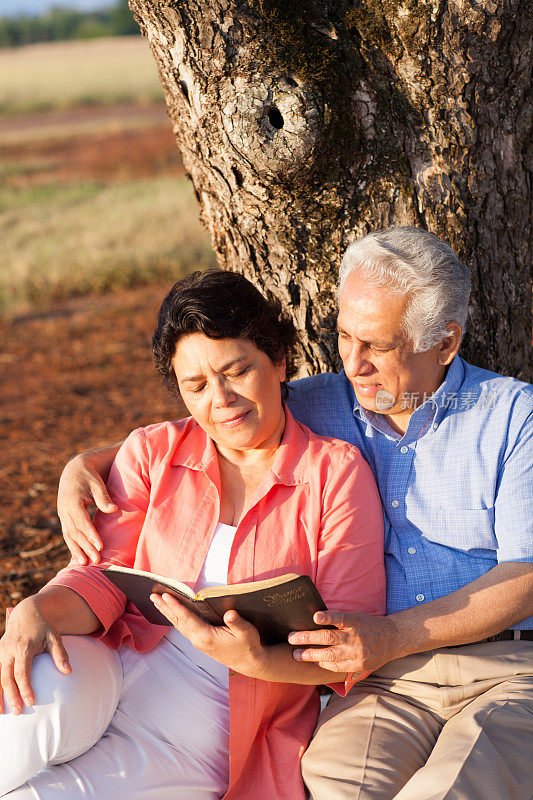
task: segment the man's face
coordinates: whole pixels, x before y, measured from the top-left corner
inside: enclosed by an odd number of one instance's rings
[[[361,406],[368,410],[386,414],[402,430],[406,429],[409,416],[423,400],[425,392],[427,396],[436,390],[444,378],[445,371],[441,344],[423,353],[414,353],[413,348],[402,327],[402,322],[407,304],[407,298],[396,295],[385,289],[372,286],[356,272],[352,272],[344,284],[339,300],[338,334],[338,345],[345,371]]]

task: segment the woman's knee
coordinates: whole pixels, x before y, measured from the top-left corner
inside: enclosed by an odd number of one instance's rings
[[[99,740],[109,725],[118,704],[123,683],[122,666],[118,654],[96,640],[86,636],[64,636],[63,641],[68,653],[72,671],[68,676],[59,672],[48,655],[37,665],[35,692],[37,709],[42,709],[50,727],[48,735],[52,737],[50,763],[62,763],[83,753]]]
[[[103,735],[111,720],[119,700],[123,680],[121,663],[118,655],[97,641],[84,636],[65,636],[64,641],[72,667],[72,673],[66,676],[57,669],[50,655],[45,653],[33,660],[31,678],[36,703],[15,718],[8,713],[0,715],[0,796],[16,788],[49,764],[65,762],[88,750]]]

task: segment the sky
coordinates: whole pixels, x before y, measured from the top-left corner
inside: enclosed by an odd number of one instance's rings
[[[54,7],[73,8],[84,11],[88,11],[115,4],[115,0],[0,0],[0,17],[13,16],[22,14],[29,15],[38,15],[47,11]]]

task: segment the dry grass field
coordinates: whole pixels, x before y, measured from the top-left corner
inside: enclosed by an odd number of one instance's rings
[[[214,263],[209,240],[199,221],[196,201],[190,184],[185,178],[147,43],[138,36],[87,41],[58,43],[0,51],[0,158],[0,239],[3,245],[0,266],[0,314],[18,314],[47,307],[51,302],[66,297],[176,278],[191,269]]]
[[[112,104],[128,102],[147,103],[162,99],[162,92],[154,62],[146,41],[138,36],[125,37],[113,37],[90,40],[47,43],[0,50],[0,113],[7,114],[73,108],[88,105]]]
[[[4,608],[36,589],[67,561],[54,506],[57,482],[63,463],[77,450],[122,438],[131,428],[160,419],[183,416],[184,411],[164,390],[151,362],[150,341],[157,309],[171,282],[190,269],[214,263],[209,239],[198,220],[197,203],[182,168],[146,41],[136,38],[55,44],[0,51],[0,311],[0,415],[4,444],[0,451],[0,475],[3,497],[0,525],[0,633],[3,626]]]

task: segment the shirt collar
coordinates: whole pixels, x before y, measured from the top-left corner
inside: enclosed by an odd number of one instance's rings
[[[294,419],[289,410],[285,404],[285,427],[282,439],[270,470],[273,482],[288,485],[293,485],[309,482],[309,431]],[[187,421],[186,429],[170,459],[171,466],[180,466],[199,471],[204,471],[218,486],[219,478],[217,451],[212,440],[191,416]]]
[[[436,407],[433,425],[438,426],[452,406],[451,399],[456,396],[464,381],[465,371],[462,359],[457,354],[449,366],[445,377],[443,381],[431,398]]]
[[[432,425],[435,430],[451,407],[451,400],[457,393],[464,380],[464,366],[461,358],[456,355],[449,366],[443,381],[436,391],[419,406],[412,414],[406,431],[403,435],[393,430],[387,421],[384,415],[364,409],[360,404],[350,383],[343,370],[342,373],[349,387],[349,391],[353,406],[353,413],[387,436],[397,441],[404,439],[414,440],[425,434]]]
[[[300,423],[296,421],[286,405],[284,407],[286,419],[285,430],[270,472],[277,478],[277,482],[286,485],[293,485],[309,483],[310,470],[309,466],[310,452],[309,444],[310,440],[310,431]]]
[[[352,411],[354,416],[358,416],[362,421],[367,423],[388,437],[399,440],[402,435],[394,431],[385,418],[384,414],[379,414],[368,410],[362,407],[356,397],[354,389],[346,375],[344,370],[341,370],[341,375],[343,376],[347,386],[347,391],[352,404]]]
[[[214,462],[218,463],[216,449],[212,440],[193,418],[189,417],[186,422],[185,428],[177,443],[174,451],[170,459],[171,466],[180,466],[199,471],[209,471],[209,466]]]

